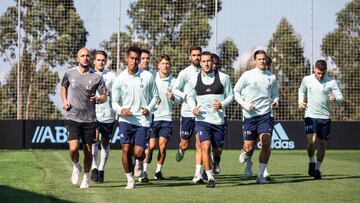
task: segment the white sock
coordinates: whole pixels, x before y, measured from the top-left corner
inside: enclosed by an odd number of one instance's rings
[[[97,142],[93,144],[92,145],[92,165],[91,169],[97,168],[97,163],[96,165],[98,150],[98,142]]]
[[[134,181],[133,176],[132,178],[132,173],[125,173],[125,174],[127,178],[128,183],[129,182]]]
[[[212,170],[208,170],[210,171],[205,171],[207,175],[208,179],[209,180],[213,179],[214,181],[213,172]]]
[[[315,161],[314,156],[309,157],[311,156],[307,157],[309,158],[309,162],[311,163],[315,163]]]
[[[202,165],[196,165],[195,175],[201,175]]]
[[[320,170],[320,169],[322,162],[318,161],[317,160],[315,168],[316,170]]]
[[[160,172],[162,168],[162,165],[161,164],[157,164],[157,167],[155,173]]]
[[[259,172],[258,176],[261,177],[263,177],[264,172],[266,167],[267,167],[267,164],[263,163],[260,163],[259,166]]]
[[[105,148],[101,143],[101,154],[100,156],[101,160],[100,158],[99,169],[100,171],[104,171],[105,165],[108,159],[110,151],[110,144],[108,144]]]
[[[84,173],[83,178],[84,179],[90,180],[89,179],[89,173]]]
[[[146,172],[147,172],[148,163],[143,163],[143,171]]]
[[[77,167],[78,169],[82,167],[81,166],[79,162],[75,163],[73,163],[73,166]]]

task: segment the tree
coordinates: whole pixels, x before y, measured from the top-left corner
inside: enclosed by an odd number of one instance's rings
[[[208,20],[213,18],[215,14],[215,0],[176,1],[162,0],[140,0],[135,2],[131,3],[128,13],[132,21],[132,29],[134,33],[139,39],[144,41],[155,57],[163,53],[171,54],[173,67],[174,67],[173,72],[176,76],[181,68],[188,66],[188,49],[192,46],[200,46],[204,47],[208,45],[208,42],[211,36],[211,28]],[[218,12],[221,11],[221,1],[218,1]]]
[[[360,94],[360,73],[358,69],[360,65],[360,0],[352,0],[341,11],[337,13],[337,28],[333,31],[327,34],[324,38],[321,47],[324,56],[330,58],[336,65],[339,69],[340,73],[338,78],[345,98],[345,102],[343,106],[346,110],[341,112],[339,119],[353,119],[360,120],[360,114],[359,102]],[[349,105],[354,104],[356,105]]]
[[[87,33],[79,16],[76,11],[72,0],[62,0],[58,1],[46,0],[37,0],[29,1],[21,0],[20,27],[21,39],[20,43],[21,55],[17,56],[18,43],[17,45],[18,24],[17,19],[18,11],[16,6],[8,7],[6,11],[0,18],[0,55],[4,61],[9,63],[11,67],[10,72],[0,92],[3,94],[7,93],[9,97],[2,100],[10,99],[4,103],[10,106],[9,111],[14,111],[14,105],[18,99],[21,104],[21,117],[27,119],[59,118],[61,114],[50,99],[49,94],[55,94],[55,87],[58,82],[58,74],[51,69],[55,66],[69,64],[69,58],[74,58],[77,50],[85,45]],[[20,61],[20,97],[17,97],[17,77],[16,60]],[[12,112],[7,115],[15,115],[17,114]],[[9,119],[17,118],[12,116]]]
[[[119,56],[120,58],[120,69],[124,69],[126,67],[126,63],[125,61],[126,57],[125,53],[126,53],[128,47],[132,45],[137,45],[137,46],[145,48],[147,44],[140,42],[142,41],[136,41],[132,36],[130,28],[129,27],[128,32],[120,32],[120,41],[119,43],[120,47],[119,52],[124,54]],[[109,68],[113,70],[117,70],[117,63],[116,65],[117,59],[117,33],[113,33],[108,41],[103,41],[99,46],[108,51],[109,55],[109,61],[110,63]]]
[[[239,77],[235,72],[233,65],[239,55],[239,52],[237,47],[233,40],[229,39],[225,39],[222,43],[219,44],[218,48],[219,52],[219,56],[221,59],[222,67],[226,68],[225,69],[225,73],[229,75],[232,82],[233,87],[237,81]],[[241,109],[235,100],[226,108],[226,115],[231,119],[235,119],[240,120],[241,118]]]
[[[308,72],[308,70],[305,59],[303,55],[304,51],[302,46],[300,37],[296,35],[293,26],[284,18],[282,18],[271,38],[267,47],[267,52],[270,58],[272,58],[272,67],[271,71],[277,76],[280,84],[280,100],[278,114],[275,116],[280,120],[301,120],[304,114],[297,109],[297,91],[302,79]]]

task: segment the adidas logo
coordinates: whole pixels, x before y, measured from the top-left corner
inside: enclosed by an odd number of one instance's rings
[[[294,149],[295,147],[295,142],[290,140],[280,122],[274,126],[274,128],[272,134],[271,149]],[[261,144],[259,141],[257,144],[258,148],[261,148]]]
[[[67,130],[64,126],[55,126],[53,131],[50,126],[37,126],[33,135],[31,143],[43,143],[47,142],[56,143],[66,143],[68,139]]]

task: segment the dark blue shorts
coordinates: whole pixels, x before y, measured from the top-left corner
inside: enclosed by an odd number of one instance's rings
[[[318,138],[324,140],[329,140],[330,136],[330,132],[331,120],[329,119],[318,119],[306,117],[304,120],[306,134],[311,134],[315,133]]]
[[[166,138],[168,141],[171,138],[173,129],[173,125],[172,121],[153,121],[151,125],[150,132],[150,138],[159,138],[159,136]]]
[[[181,117],[180,126],[180,138],[186,140],[190,140],[190,139],[194,132],[195,126],[195,118],[193,117]]]
[[[108,140],[111,139],[112,135],[114,131],[115,125],[115,121],[111,123],[104,123],[97,121],[96,124],[97,130],[98,128],[99,134],[102,136],[100,137]]]
[[[243,123],[243,136],[244,140],[256,140],[260,134],[267,133],[271,135],[273,130],[274,124],[274,119],[271,113],[266,114],[250,118],[244,118]]]
[[[127,123],[128,122],[119,122],[119,126],[120,142],[122,144],[133,144],[140,147],[147,148],[148,147],[149,135],[148,130],[150,129],[147,127],[139,126]]]
[[[207,141],[205,140],[210,140],[213,148],[222,148],[224,142],[225,132],[224,125],[216,125],[201,121],[196,121],[196,132],[198,133],[200,142]]]

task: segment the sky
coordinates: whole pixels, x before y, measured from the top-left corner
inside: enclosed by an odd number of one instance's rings
[[[232,39],[235,43],[239,51],[240,56],[248,54],[255,48],[265,48],[282,17],[285,17],[293,26],[296,33],[301,39],[301,43],[304,48],[304,54],[307,59],[311,59],[310,14],[310,0],[223,0],[222,9],[218,14],[218,34],[215,38],[215,20],[211,20],[213,34],[208,46],[203,49],[214,52],[216,47],[215,41],[216,37],[219,45],[224,39]],[[110,36],[118,30],[119,20],[118,10],[121,9],[120,22],[120,31],[125,31],[127,25],[132,24],[126,12],[132,0],[74,0],[76,9],[80,16],[84,21],[86,29],[89,33],[87,40],[86,48],[97,49],[102,41],[108,40]],[[313,0],[313,52],[314,60],[321,58],[321,52],[320,47],[322,39],[328,33],[332,31],[336,28],[336,13],[345,7],[348,0]],[[15,4],[15,0],[1,0],[0,9],[0,14],[3,14],[7,7]],[[9,69],[7,64],[0,62],[0,81],[2,80]],[[58,71],[63,72],[66,68],[60,69]]]

